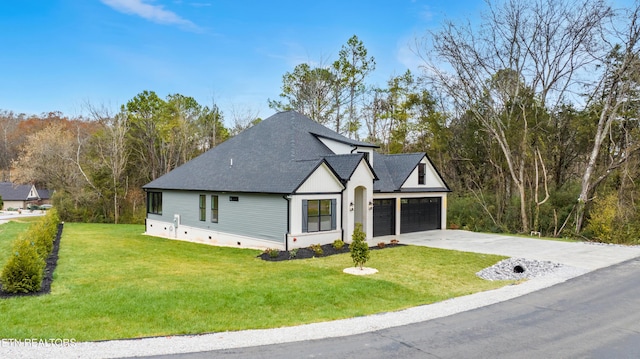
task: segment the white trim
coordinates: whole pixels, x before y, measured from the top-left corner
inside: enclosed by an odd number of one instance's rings
[[[395,199],[396,208],[395,209],[395,225],[396,235],[400,235],[401,228],[401,199],[404,198],[441,197],[441,229],[444,230],[447,228],[447,192],[420,192],[402,193],[404,192],[396,193],[389,193],[375,192],[372,199]]]

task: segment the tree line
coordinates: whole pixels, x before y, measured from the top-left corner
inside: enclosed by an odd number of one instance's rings
[[[615,9],[603,0],[571,1],[536,0],[529,2],[509,0],[488,2],[479,22],[444,22],[441,27],[416,40],[414,50],[423,60],[422,72],[392,75],[381,87],[367,82],[377,63],[355,34],[342,46],[335,60],[326,64],[303,63],[283,75],[280,96],[267,102],[273,110],[296,110],[346,136],[375,143],[383,153],[426,152],[454,191],[449,197],[448,214],[450,227],[477,230],[580,237],[610,242],[637,243],[640,236],[638,193],[640,137],[638,119],[638,95],[640,72],[638,8]],[[121,107],[118,113],[90,106],[87,118],[68,119],[58,112],[31,118],[6,111],[0,114],[0,169],[3,178],[46,185],[56,190],[55,202],[62,216],[74,219],[119,222],[140,222],[144,217],[144,195],[140,187],[261,120],[248,114],[226,129],[223,114],[216,105],[202,106],[192,98],[177,94],[161,98],[151,91],[143,91]]]

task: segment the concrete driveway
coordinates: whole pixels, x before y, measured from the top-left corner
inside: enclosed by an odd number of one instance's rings
[[[12,219],[20,218],[25,217],[31,217],[44,216],[46,213],[43,211],[38,210],[36,211],[31,212],[27,211],[24,211],[21,213],[16,212],[0,211],[0,224],[6,223]]]
[[[398,239],[400,243],[471,252],[503,255],[512,257],[551,261],[582,269],[589,271],[613,265],[640,256],[640,246],[626,246],[601,244],[581,242],[565,242],[532,238],[495,234],[478,233],[461,230],[436,230],[432,231],[404,234],[397,236],[376,237],[374,241],[388,241],[394,238]]]

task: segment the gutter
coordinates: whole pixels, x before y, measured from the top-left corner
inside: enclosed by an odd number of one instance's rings
[[[290,201],[291,195],[284,195],[283,197],[287,202],[287,231],[284,236],[285,242],[285,251],[288,251],[288,236],[290,233],[290,227],[291,223],[290,218],[291,213],[290,208]]]

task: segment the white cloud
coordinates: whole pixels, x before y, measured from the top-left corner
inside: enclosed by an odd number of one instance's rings
[[[172,25],[178,25],[184,28],[192,30],[199,30],[198,26],[186,19],[185,19],[173,12],[165,9],[162,5],[154,5],[146,3],[142,0],[101,0],[101,2],[117,11],[127,14],[136,15],[153,22],[161,24]]]

